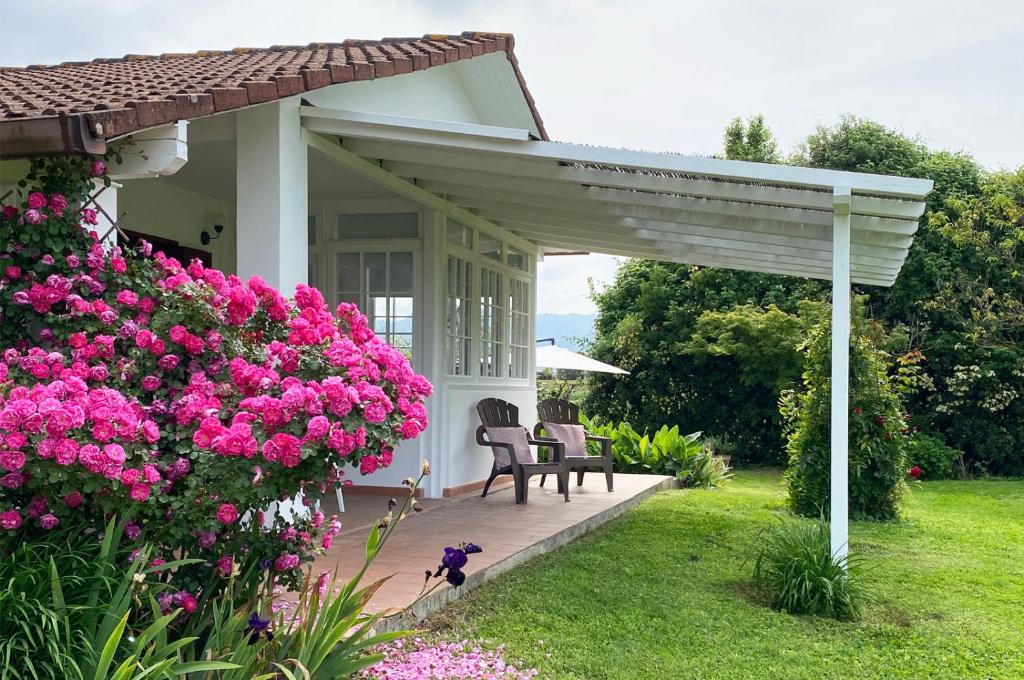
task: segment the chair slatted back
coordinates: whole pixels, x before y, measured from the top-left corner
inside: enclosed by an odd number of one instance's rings
[[[576,425],[580,424],[579,416],[580,412],[579,406],[565,399],[551,398],[539,402],[537,406],[539,421],[560,424]]]
[[[522,427],[519,421],[519,410],[517,406],[504,400],[496,398],[485,398],[477,403],[477,410],[482,423],[483,427]]]

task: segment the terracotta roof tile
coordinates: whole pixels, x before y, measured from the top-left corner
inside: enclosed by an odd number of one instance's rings
[[[34,65],[22,68],[0,68],[0,122],[81,114],[96,134],[107,139],[176,120],[195,118],[265,102],[344,82],[389,77],[498,51],[506,51],[543,135],[543,127],[512,52],[514,41],[508,34],[466,32],[460,35],[427,35],[420,38],[387,38],[380,40],[346,40],[341,43],[314,43],[304,46],[281,46],[152,55],[130,54],[120,58],[102,58],[87,62],[66,62],[51,66]]]

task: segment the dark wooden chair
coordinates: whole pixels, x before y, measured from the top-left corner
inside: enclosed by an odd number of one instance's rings
[[[497,398],[486,398],[477,403],[477,410],[482,424],[477,428],[476,435],[477,444],[491,448],[496,458],[481,497],[486,497],[490,486],[496,477],[503,474],[513,474],[517,504],[526,504],[528,497],[528,484],[530,476],[555,474],[559,481],[559,492],[564,495],[565,501],[569,503],[568,488],[569,471],[563,460],[564,445],[556,439],[544,437],[531,437],[528,429],[519,424],[518,406]],[[488,428],[517,428],[522,430],[522,440],[526,445],[526,452],[516,450],[516,445],[510,442],[492,441],[488,435]],[[545,463],[538,462],[529,451],[529,446],[551,446],[553,460]],[[506,451],[509,459],[508,464],[499,465],[499,449]]]
[[[613,491],[613,467],[612,442],[610,438],[594,435],[584,430],[584,441],[600,442],[602,452],[601,456],[579,455],[563,454],[568,470],[576,470],[578,487],[583,484],[584,474],[588,468],[599,468],[604,471],[608,492]],[[563,399],[552,398],[539,402],[537,407],[539,420],[534,429],[535,439],[541,439],[540,434],[542,429],[549,438],[555,434],[544,429],[545,422],[557,425],[582,426],[579,419],[579,406]]]

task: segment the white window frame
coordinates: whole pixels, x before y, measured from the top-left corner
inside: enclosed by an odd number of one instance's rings
[[[395,252],[411,252],[413,256],[412,287],[413,307],[412,360],[413,369],[421,373],[427,359],[423,355],[424,313],[424,290],[422,277],[423,263],[423,237],[426,214],[422,208],[405,202],[388,199],[357,199],[344,201],[321,201],[308,214],[316,217],[316,233],[317,245],[310,247],[309,257],[317,260],[320,281],[316,283],[332,308],[336,304],[334,300],[337,273],[336,268],[338,253]],[[360,239],[335,239],[335,228],[338,214],[363,214],[368,213],[414,213],[418,216],[417,238]]]
[[[452,257],[466,261],[471,267],[471,305],[470,315],[472,335],[470,345],[470,375],[453,375],[450,371],[452,357],[448,353],[447,334],[444,348],[445,354],[444,361],[447,379],[452,382],[476,382],[488,384],[497,383],[516,385],[531,385],[529,353],[524,355],[519,366],[515,366],[511,359],[503,360],[504,375],[490,376],[482,374],[482,349],[481,268],[487,268],[499,274],[503,307],[503,324],[501,340],[502,354],[510,356],[512,350],[510,296],[509,282],[514,279],[525,285],[525,295],[526,335],[532,332],[531,320],[534,309],[534,295],[536,260],[535,253],[525,252],[527,269],[523,270],[506,264],[508,243],[504,238],[496,237],[502,245],[501,260],[496,260],[479,253],[479,229],[470,226],[472,249],[447,241],[447,221],[445,227],[445,274],[447,282],[447,258]],[[444,298],[446,334],[449,308],[447,284]],[[527,346],[528,351],[533,345],[532,340]],[[449,217],[448,221],[458,222]]]

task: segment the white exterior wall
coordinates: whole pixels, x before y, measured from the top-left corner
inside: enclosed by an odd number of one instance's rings
[[[236,271],[235,239],[237,234],[234,204],[173,186],[168,182],[157,179],[142,179],[138,180],[124,180],[118,194],[120,220],[123,228],[174,240],[188,247],[211,252],[213,266],[229,274]],[[208,245],[201,244],[200,235],[204,229],[213,235],[213,218],[217,213],[225,217],[225,231]]]
[[[243,281],[257,274],[288,296],[294,292],[296,284],[307,282],[307,264],[308,157],[306,144],[300,138],[299,97],[292,97],[284,100],[242,110],[236,116],[236,177],[238,238],[237,243],[237,271]]]

